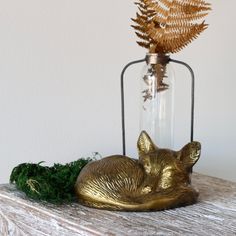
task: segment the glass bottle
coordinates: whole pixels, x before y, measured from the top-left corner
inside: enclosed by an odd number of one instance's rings
[[[174,122],[174,73],[172,68],[169,63],[169,56],[164,54],[153,54],[149,53],[146,57],[146,64],[143,70],[141,81],[141,85],[140,126],[140,130],[145,130],[149,134],[152,139],[159,147],[164,148],[173,148]]]

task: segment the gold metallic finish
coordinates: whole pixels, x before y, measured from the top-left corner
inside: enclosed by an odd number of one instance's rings
[[[211,9],[211,5],[203,0],[173,1],[175,0],[138,0],[134,2],[138,6],[138,11],[135,18],[131,19],[134,23],[133,27],[138,38],[139,38],[138,45],[148,49],[150,53],[175,53],[180,51],[200,35],[208,26],[203,19],[207,16]]]
[[[151,53],[147,53],[146,58],[146,62],[149,68],[148,69],[148,73],[144,75],[143,80],[146,85],[147,85],[145,89],[142,91],[144,102],[154,99],[156,95],[156,92],[161,92],[166,90],[170,87],[169,86],[165,81],[167,77],[166,71],[167,69],[166,67],[170,60],[169,55],[158,53],[160,54]]]
[[[169,63],[170,57],[168,54],[164,54],[158,53],[160,54],[154,53],[147,53],[146,56],[146,60],[147,64],[151,64],[154,65],[158,64],[167,65],[165,64]]]
[[[83,168],[78,177],[75,187],[79,202],[87,206],[104,209],[128,211],[142,211],[161,210],[189,205],[195,203],[198,197],[198,193],[190,184],[190,173],[193,166],[198,160],[200,156],[201,145],[197,142],[192,142],[186,145],[179,151],[158,148],[152,141],[146,132],[143,130],[138,140],[139,160],[135,160],[125,156],[117,155],[104,158],[100,160],[89,163]]]

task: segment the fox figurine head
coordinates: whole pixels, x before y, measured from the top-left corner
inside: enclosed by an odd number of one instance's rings
[[[114,210],[135,211],[139,211],[162,210],[192,204],[197,201],[198,193],[190,184],[190,175],[193,165],[199,160],[201,145],[197,142],[192,142],[186,145],[179,151],[158,148],[153,142],[146,132],[142,130],[137,143],[139,156],[139,160],[132,159],[128,157],[119,155],[110,156],[97,161],[94,161],[86,165],[79,174],[75,187],[76,192],[80,203],[92,207]]]
[[[162,149],[157,147],[145,131],[143,131],[140,136],[137,143],[139,155],[139,161],[143,167],[147,175],[154,176],[158,177],[158,187],[165,189],[178,186],[180,184],[190,184],[190,174],[192,170],[193,165],[199,160],[200,154],[201,146],[199,142],[192,142],[186,145],[179,151],[175,151],[167,149]]]

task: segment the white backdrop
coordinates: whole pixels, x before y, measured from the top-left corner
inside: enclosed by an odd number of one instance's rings
[[[0,182],[7,182],[12,168],[20,163],[45,161],[49,165],[55,162],[65,163],[97,151],[104,156],[121,152],[120,92],[119,77],[122,67],[131,60],[145,57],[145,50],[135,45],[136,38],[130,24],[130,18],[135,15],[136,8],[131,1],[115,1],[111,0],[89,1],[67,0],[0,0],[0,156]],[[196,167],[196,171],[236,181],[236,164],[235,145],[236,137],[235,78],[236,27],[235,14],[236,2],[232,0],[226,1],[213,1],[213,11],[206,20],[211,26],[198,39],[180,53],[172,56],[173,58],[186,61],[192,66],[196,74],[196,114],[195,139],[201,141],[203,148],[201,158]],[[174,66],[177,80],[176,109],[176,150],[188,142],[189,112],[187,83],[189,75],[185,69],[179,66]],[[139,132],[138,127],[139,108],[136,97],[138,92],[138,81],[140,66],[135,66],[127,72],[127,147],[129,155],[136,156],[136,140]]]

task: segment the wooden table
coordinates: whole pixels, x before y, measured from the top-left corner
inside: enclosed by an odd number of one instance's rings
[[[16,190],[13,184],[0,185],[0,236],[11,236],[30,235],[34,236],[43,235],[58,235],[62,236],[89,235],[141,235],[194,235],[205,236],[209,235],[218,236],[225,236],[236,235],[236,183],[234,183],[220,179],[197,174],[193,174],[193,185],[199,189],[200,193],[199,201],[196,205],[161,212],[139,213],[113,212],[88,208],[77,204],[58,206],[42,203],[37,203],[26,198],[24,194]]]

